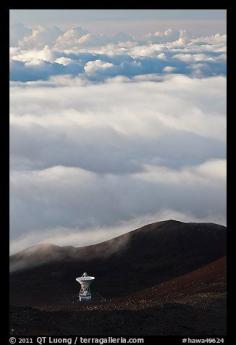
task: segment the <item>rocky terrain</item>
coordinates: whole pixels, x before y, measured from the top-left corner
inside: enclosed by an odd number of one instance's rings
[[[171,220],[148,225],[116,238],[102,243],[81,248],[73,247],[60,247],[49,245],[39,245],[11,256],[10,302],[11,306],[10,321],[10,334],[35,335],[41,334],[48,335],[70,335],[74,334],[97,335],[225,335],[226,328],[226,230],[223,226],[212,224],[183,223]],[[92,286],[93,300],[88,303],[78,303],[79,284],[74,279],[85,271],[97,277]]]

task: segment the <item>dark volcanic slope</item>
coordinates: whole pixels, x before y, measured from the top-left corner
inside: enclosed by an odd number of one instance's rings
[[[207,224],[183,223],[175,221],[166,221],[148,225],[109,241],[94,245],[81,248],[49,246],[40,247],[14,255],[11,259],[12,266],[21,266],[27,263],[41,262],[40,266],[15,271],[11,274],[10,291],[11,304],[28,305],[71,303],[79,289],[79,285],[75,281],[76,277],[85,271],[96,276],[96,280],[93,284],[93,293],[106,298],[125,296],[182,275],[201,267],[221,257],[226,254],[226,232],[224,227],[214,224]]]
[[[81,303],[62,305],[46,305],[39,308],[23,307],[11,307],[11,335],[36,335],[40,334],[49,335],[59,334],[64,335],[79,334],[92,335],[148,335],[152,334],[157,335],[206,335],[217,336],[226,334],[226,308],[225,287],[226,261],[224,257],[203,267],[179,277],[141,291],[127,297],[110,299],[110,301],[94,301],[90,303]]]
[[[145,308],[147,305],[152,306],[156,303],[165,303],[173,301],[178,301],[192,303],[196,303],[204,297],[209,300],[209,294],[213,297],[218,294],[224,294],[226,291],[226,256],[219,259],[191,272],[184,275],[143,290],[133,294],[131,299],[136,308],[140,305],[145,304]]]

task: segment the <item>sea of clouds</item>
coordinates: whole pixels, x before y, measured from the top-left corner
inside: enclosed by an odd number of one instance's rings
[[[194,37],[183,31],[168,30],[148,34],[138,38],[122,33],[111,36],[99,34],[95,35],[79,27],[68,29],[39,27],[27,28],[20,23],[11,28],[10,68],[10,107],[11,193],[10,197],[11,215],[11,251],[15,252],[40,242],[80,246],[105,240],[151,222],[172,218],[185,221],[209,221],[226,225],[226,39],[225,35],[217,34],[205,37]]]

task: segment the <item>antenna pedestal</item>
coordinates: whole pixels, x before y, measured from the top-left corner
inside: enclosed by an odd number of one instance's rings
[[[79,294],[79,301],[81,302],[85,301],[89,301],[91,300],[91,296],[90,285],[95,278],[96,277],[88,276],[87,273],[85,273],[80,277],[76,278],[76,281],[80,283],[81,287]]]

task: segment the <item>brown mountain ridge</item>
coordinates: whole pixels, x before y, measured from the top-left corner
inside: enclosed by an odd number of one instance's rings
[[[58,318],[57,329],[62,334],[78,334],[77,331],[87,334],[123,334],[195,334],[201,331],[206,334],[221,334],[225,332],[225,283],[226,227],[210,223],[186,223],[170,220],[150,224],[105,242],[84,247],[63,247],[44,245],[34,247],[13,255],[10,260],[12,270],[10,282],[11,324],[15,332],[30,331],[29,320],[34,314],[37,320],[32,329],[36,332],[40,329],[53,334],[54,321]],[[79,285],[74,279],[85,271],[97,277],[92,285],[93,301],[87,304],[77,303]],[[203,310],[209,326],[208,331],[200,316]],[[50,321],[46,326],[42,320],[46,314]],[[132,325],[124,320],[129,320],[132,314]],[[65,321],[70,319],[70,325]],[[179,326],[177,320],[182,320]]]

